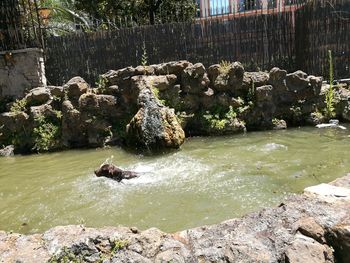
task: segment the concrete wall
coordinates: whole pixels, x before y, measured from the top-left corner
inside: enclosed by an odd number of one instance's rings
[[[11,96],[18,98],[23,96],[26,91],[36,87],[42,86],[46,86],[45,67],[44,68],[43,50],[35,48],[30,48],[32,49],[27,49],[11,51],[6,51],[0,52],[0,97]]]

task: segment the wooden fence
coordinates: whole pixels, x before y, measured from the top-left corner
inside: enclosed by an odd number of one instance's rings
[[[336,65],[335,75],[337,78],[350,76],[348,69],[349,63],[349,20],[344,13],[339,14],[339,10],[349,5],[349,0],[321,0],[311,2],[305,6],[300,6],[280,12],[265,10],[256,10],[235,15],[230,15],[207,18],[185,23],[172,23],[161,25],[126,28],[114,31],[105,31],[90,33],[80,33],[59,37],[52,37],[47,40],[46,59],[46,73],[50,84],[60,85],[77,74],[93,84],[99,75],[111,69],[117,69],[132,65],[136,66],[141,64],[142,55],[147,55],[147,63],[152,64],[175,60],[186,59],[193,63],[201,62],[206,66],[224,61],[241,61],[248,70],[268,70],[275,65],[290,71],[300,69],[318,75],[327,75],[328,62],[327,57],[327,50],[331,49],[334,54]]]
[[[0,0],[0,51],[9,51],[17,49],[36,47],[42,48],[43,43],[40,20],[38,10],[37,0],[33,0],[29,1],[25,0]]]
[[[314,1],[310,4],[305,6],[296,12],[296,55],[298,67],[306,71],[311,74],[320,75],[328,78],[329,72],[328,50],[332,51],[334,67],[334,74],[336,79],[345,78],[350,78],[350,1],[346,0],[332,0],[322,1]]]

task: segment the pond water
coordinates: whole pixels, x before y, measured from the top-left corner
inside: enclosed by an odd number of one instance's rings
[[[58,225],[79,224],[95,227],[124,225],[137,227],[141,229],[156,227],[168,232],[176,231],[207,224],[219,223],[224,220],[241,216],[249,212],[281,203],[287,195],[301,192],[305,187],[333,180],[344,175],[350,171],[350,156],[348,152],[350,145],[349,130],[317,129],[312,127],[283,131],[257,132],[227,137],[197,138],[188,139],[180,151],[154,157],[130,154],[118,148],[94,150],[83,150],[0,159],[0,230],[28,233],[41,232]],[[95,177],[93,171],[110,156],[114,156],[113,163],[125,169],[141,172],[141,177],[121,184],[108,179]]]

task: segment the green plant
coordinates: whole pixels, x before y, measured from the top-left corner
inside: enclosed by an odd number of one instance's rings
[[[151,88],[152,92],[156,98],[159,102],[160,103],[163,105],[166,105],[166,100],[160,99],[159,90],[159,89],[155,87],[151,84]]]
[[[229,72],[231,68],[231,62],[224,60],[222,60],[219,64],[219,70],[220,74],[227,75]]]
[[[273,118],[272,121],[273,125],[275,125],[279,124],[280,120],[276,118]]]
[[[100,75],[99,75],[98,79],[95,83],[97,89],[102,93],[104,92],[107,86],[108,81],[104,76]]]
[[[204,119],[206,124],[210,128],[216,130],[222,130],[225,128],[226,124],[233,120],[237,118],[237,113],[232,106],[229,106],[229,107],[228,111],[223,110],[222,108],[218,108],[216,109],[212,112],[207,111],[203,116]]]
[[[38,152],[48,151],[56,146],[58,143],[59,138],[60,134],[60,127],[56,124],[52,122],[42,115],[40,115],[34,119],[38,126],[33,129],[33,137],[34,145],[32,149]]]
[[[65,246],[60,253],[51,257],[48,262],[51,263],[81,263],[86,262],[82,259],[84,258],[80,255],[75,255],[75,253]]]
[[[19,100],[17,99],[13,104],[10,109],[10,112],[17,113],[21,112],[26,110],[27,103],[26,99],[22,98],[24,99]]]
[[[237,117],[237,113],[235,112],[232,106],[229,106],[229,110],[225,115],[226,119],[235,119]]]
[[[329,89],[326,94],[326,116],[329,118],[331,118],[335,117],[334,98],[333,88],[334,76],[333,63],[332,54],[331,50],[328,51],[329,65],[329,80],[330,82]]]
[[[142,49],[141,64],[143,66],[147,66],[148,64],[148,58],[146,46],[144,41],[143,43]]]
[[[115,240],[113,243],[113,248],[112,246],[111,254],[113,255],[117,252],[121,250],[127,246],[128,245],[128,241],[126,240]]]

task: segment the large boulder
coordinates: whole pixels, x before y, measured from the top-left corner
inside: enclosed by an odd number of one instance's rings
[[[129,143],[150,151],[155,151],[167,148],[179,148],[184,141],[185,135],[179,123],[173,110],[161,105],[150,89],[145,89],[140,92],[138,100],[139,110],[127,126],[127,139]]]
[[[67,94],[69,99],[76,101],[78,100],[81,95],[87,92],[90,87],[89,85],[83,78],[79,77],[75,77],[70,80],[64,85],[64,90]]]
[[[287,74],[286,79],[286,85],[291,96],[293,96],[295,101],[302,100],[315,99],[320,94],[322,83],[322,78],[312,76],[308,76],[305,72],[299,70],[293,73]]]
[[[62,142],[65,147],[79,147],[86,146],[87,144],[86,134],[84,130],[84,126],[81,120],[81,116],[80,112],[74,107],[71,101],[67,100],[62,103]]]
[[[174,86],[177,80],[177,79],[176,75],[172,74],[173,75],[169,75],[155,76],[150,77],[150,81],[152,86],[160,91],[164,91]]]
[[[291,245],[287,249],[285,256],[286,256],[285,260],[289,263],[302,263],[306,262],[311,263],[331,263],[335,262],[332,250],[329,246],[319,243],[313,239],[309,237],[304,236],[300,234],[297,234]]]
[[[273,120],[277,111],[276,106],[273,100],[273,94],[274,88],[270,85],[266,85],[257,88],[255,92],[255,107],[249,109],[245,114],[245,119],[247,123],[247,129],[258,130],[270,129],[274,127]]]
[[[300,70],[297,71],[293,73],[287,74],[286,79],[286,83],[289,89],[289,90],[294,91],[296,92],[304,89],[308,87],[309,83],[308,79],[307,81],[307,77],[308,77],[306,73]]]
[[[234,62],[231,67],[231,68],[228,73],[230,80],[229,82],[231,86],[232,86],[234,90],[238,90],[242,88],[243,81],[244,75],[245,70],[243,66],[240,62]]]
[[[29,115],[32,120],[34,120],[40,117],[41,116],[48,117],[52,117],[56,115],[52,108],[52,106],[47,104],[42,104],[44,105],[30,107],[30,113]]]
[[[294,98],[290,93],[287,87],[286,81],[287,71],[281,69],[277,67],[275,67],[270,70],[269,74],[268,85],[272,85],[274,89],[273,97],[274,97],[275,104],[283,106],[287,103],[288,104],[293,102]]]
[[[146,76],[155,75],[157,69],[159,65],[153,65],[151,66],[138,66],[135,68],[130,66],[122,69],[116,70],[111,70],[101,76],[103,80],[105,80],[107,86],[120,85],[124,83],[132,77],[137,76]],[[173,73],[163,73],[165,74],[160,74],[162,75],[171,74]]]
[[[270,70],[269,75],[268,83],[272,85],[277,85],[281,84],[286,81],[287,71],[285,70],[283,70],[277,67],[275,67]]]
[[[85,134],[87,138],[87,142],[88,146],[93,147],[104,147],[109,141],[112,145],[113,135],[111,130],[112,126],[110,122],[105,120],[102,118],[87,118],[84,116],[82,116]]]
[[[44,87],[41,87],[30,90],[29,92],[25,97],[25,99],[27,103],[28,106],[36,106],[41,105],[46,103],[50,100],[52,99],[49,89],[48,89]]]
[[[335,113],[340,117],[348,121],[350,120],[350,91],[345,87],[334,87],[333,90],[333,101],[335,109]],[[329,85],[327,85],[327,89],[326,91],[327,93],[329,89]]]
[[[182,61],[174,61],[161,64],[157,65],[152,65],[155,69],[155,73],[158,75],[165,75],[174,74],[177,76],[181,76],[182,72],[188,67],[192,65],[190,62],[184,60]]]
[[[221,92],[226,92],[230,91],[234,95],[238,95],[242,87],[244,74],[244,68],[241,63],[235,62],[225,67],[222,65],[214,65],[208,68],[208,75],[210,79],[212,86],[216,91]]]
[[[24,126],[25,127],[27,126],[29,118],[28,114],[27,114],[23,112],[5,112],[7,113],[0,114],[0,127],[2,127],[4,131],[5,129],[11,132],[15,132],[18,129]]]
[[[273,104],[273,87],[270,85],[267,85],[263,86],[256,88],[255,94],[257,106],[261,106],[264,104]]]
[[[183,71],[182,76],[182,90],[187,93],[194,94],[198,94],[204,91],[208,86],[210,82],[210,81],[207,75],[204,65],[200,63],[198,63],[188,67]]]
[[[180,108],[181,108],[181,99],[180,95],[181,91],[181,86],[178,84],[177,84],[163,91],[160,91],[159,93],[159,97],[160,99],[165,101],[167,106],[168,106],[177,110]]]
[[[219,64],[215,64],[213,65],[209,67],[208,66],[207,73],[209,78],[212,83],[215,81],[218,76],[222,73],[220,69],[220,65]]]
[[[47,88],[50,92],[53,97],[62,98],[64,97],[64,88],[61,86],[47,86]]]
[[[82,114],[88,113],[95,116],[99,116],[103,117],[112,118],[118,116],[117,107],[117,101],[115,97],[111,95],[98,95],[91,93],[87,93],[89,94],[83,94],[79,99],[79,109]]]
[[[32,139],[30,135],[32,128],[32,123],[27,113],[21,112],[8,112],[6,113],[0,114],[0,145],[6,145],[13,144],[18,152],[25,152],[29,151],[32,147]]]
[[[326,234],[326,239],[327,237],[328,242],[335,250],[335,256],[337,260],[337,262],[350,262],[350,217],[348,217],[345,221],[330,228],[328,230]]]
[[[124,104],[130,104],[137,105],[137,100],[141,91],[146,88],[148,88],[152,87],[153,76],[149,76],[139,75],[140,76],[135,76],[131,77],[129,82],[128,85],[124,85],[120,86],[120,90],[122,101],[123,99]]]
[[[136,75],[136,69],[133,67],[128,67],[118,70],[111,70],[101,76],[102,78],[106,80],[108,86],[115,85],[119,85],[122,80],[123,82],[123,80],[131,77]]]

